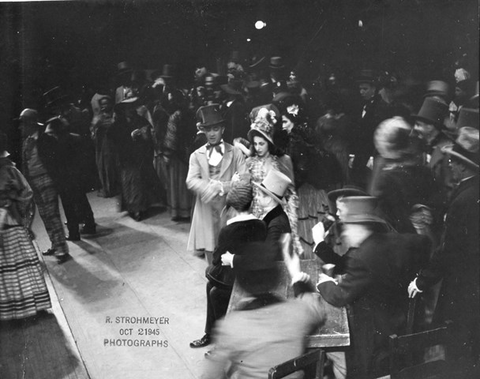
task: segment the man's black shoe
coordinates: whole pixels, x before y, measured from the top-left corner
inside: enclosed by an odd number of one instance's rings
[[[96,224],[92,224],[94,225],[85,225],[81,227],[80,232],[82,234],[96,234]]]
[[[50,256],[55,254],[56,250],[52,248],[50,248],[47,250],[42,252],[42,255],[46,256]]]
[[[211,339],[209,334],[205,334],[201,339],[195,340],[190,343],[190,347],[193,348],[199,348],[207,346],[211,343]]]
[[[60,255],[56,255],[57,262],[58,264],[62,264],[71,259],[71,256],[68,254],[64,254]]]
[[[80,235],[78,234],[71,234],[67,236],[66,235],[66,240],[71,241],[80,241]]]

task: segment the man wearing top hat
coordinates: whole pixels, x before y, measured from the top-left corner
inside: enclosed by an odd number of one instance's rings
[[[225,131],[225,122],[217,105],[207,105],[199,108],[197,112],[197,127],[206,135],[207,143],[196,150],[191,154],[186,182],[187,188],[195,194],[196,198],[188,244],[188,250],[205,253],[208,263],[211,263],[211,255],[217,245],[219,232],[226,223],[222,211],[225,205],[226,195],[230,189],[232,179],[236,174],[242,177],[249,174],[242,151],[223,140],[223,135]]]
[[[449,349],[449,354],[457,363],[455,367],[464,371],[457,377],[468,378],[478,378],[478,372],[480,352],[480,285],[479,224],[479,130],[468,126],[460,129],[458,137],[454,145],[443,147],[455,180],[458,185],[454,191],[445,218],[445,227],[442,237],[442,243],[434,254],[427,268],[421,271],[418,276],[410,285],[408,289],[410,297],[414,297],[417,293],[425,291],[442,279],[439,296],[433,319],[434,323],[441,323],[449,320],[453,321],[452,345]],[[474,375],[474,364],[478,368]]]
[[[59,209],[58,196],[58,192],[45,163],[45,155],[48,153],[45,141],[44,126],[38,122],[38,113],[35,109],[25,108],[20,115],[20,126],[23,138],[22,151],[22,172],[32,188],[35,203],[38,208],[40,216],[44,224],[51,243],[51,248],[43,252],[43,255],[55,255],[59,262],[64,262],[69,255],[69,251]]]
[[[430,241],[428,237],[415,234],[388,233],[388,226],[383,219],[377,216],[377,199],[369,196],[350,196],[342,199],[344,209],[342,214],[343,230],[343,237],[349,245],[349,250],[340,261],[342,268],[336,267],[336,274],[341,275],[340,279],[335,279],[325,274],[320,274],[317,289],[325,300],[336,307],[347,306],[351,336],[351,346],[346,352],[347,374],[353,378],[368,378],[386,375],[389,369],[388,354],[388,342],[390,334],[405,334],[408,308],[408,297],[404,295],[410,282],[418,270],[426,265],[430,248]],[[329,257],[334,256],[325,244],[323,224],[319,223],[313,229],[313,235],[316,245],[315,252],[326,263],[339,263],[330,261]]]
[[[132,76],[133,70],[129,63],[125,61],[123,61],[117,64],[117,78],[119,86],[116,88],[115,95],[115,104],[117,104],[128,98],[133,97],[132,80]]]
[[[356,125],[356,130],[353,132],[351,146],[352,152],[355,156],[352,166],[352,179],[355,184],[365,189],[368,182],[369,172],[367,168],[370,157],[375,157],[375,148],[373,140],[374,131],[379,123],[390,116],[387,103],[381,97],[378,93],[378,86],[377,79],[373,70],[363,70],[357,80],[359,90],[362,100],[362,106],[358,113]]]

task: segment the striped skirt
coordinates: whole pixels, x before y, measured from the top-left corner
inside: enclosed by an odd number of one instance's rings
[[[50,298],[37,253],[25,228],[21,227],[13,227],[0,231],[0,320],[6,320],[19,319],[35,315],[38,311],[47,309],[51,307]]]

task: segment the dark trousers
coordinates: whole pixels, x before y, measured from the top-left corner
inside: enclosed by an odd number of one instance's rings
[[[205,334],[211,334],[215,321],[225,316],[228,306],[232,289],[220,288],[215,286],[211,283],[207,282],[206,288],[207,300],[207,314],[205,330]]]
[[[79,233],[79,224],[84,223],[88,226],[92,226],[95,224],[93,212],[90,205],[87,197],[85,193],[76,189],[68,188],[61,188],[59,192],[63,207],[67,221],[67,227],[71,236],[78,235]]]

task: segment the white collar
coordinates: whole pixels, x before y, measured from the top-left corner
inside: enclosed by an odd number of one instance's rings
[[[226,223],[226,225],[229,225],[236,222],[239,222],[251,220],[257,220],[257,218],[252,214],[241,214],[229,219]]]

